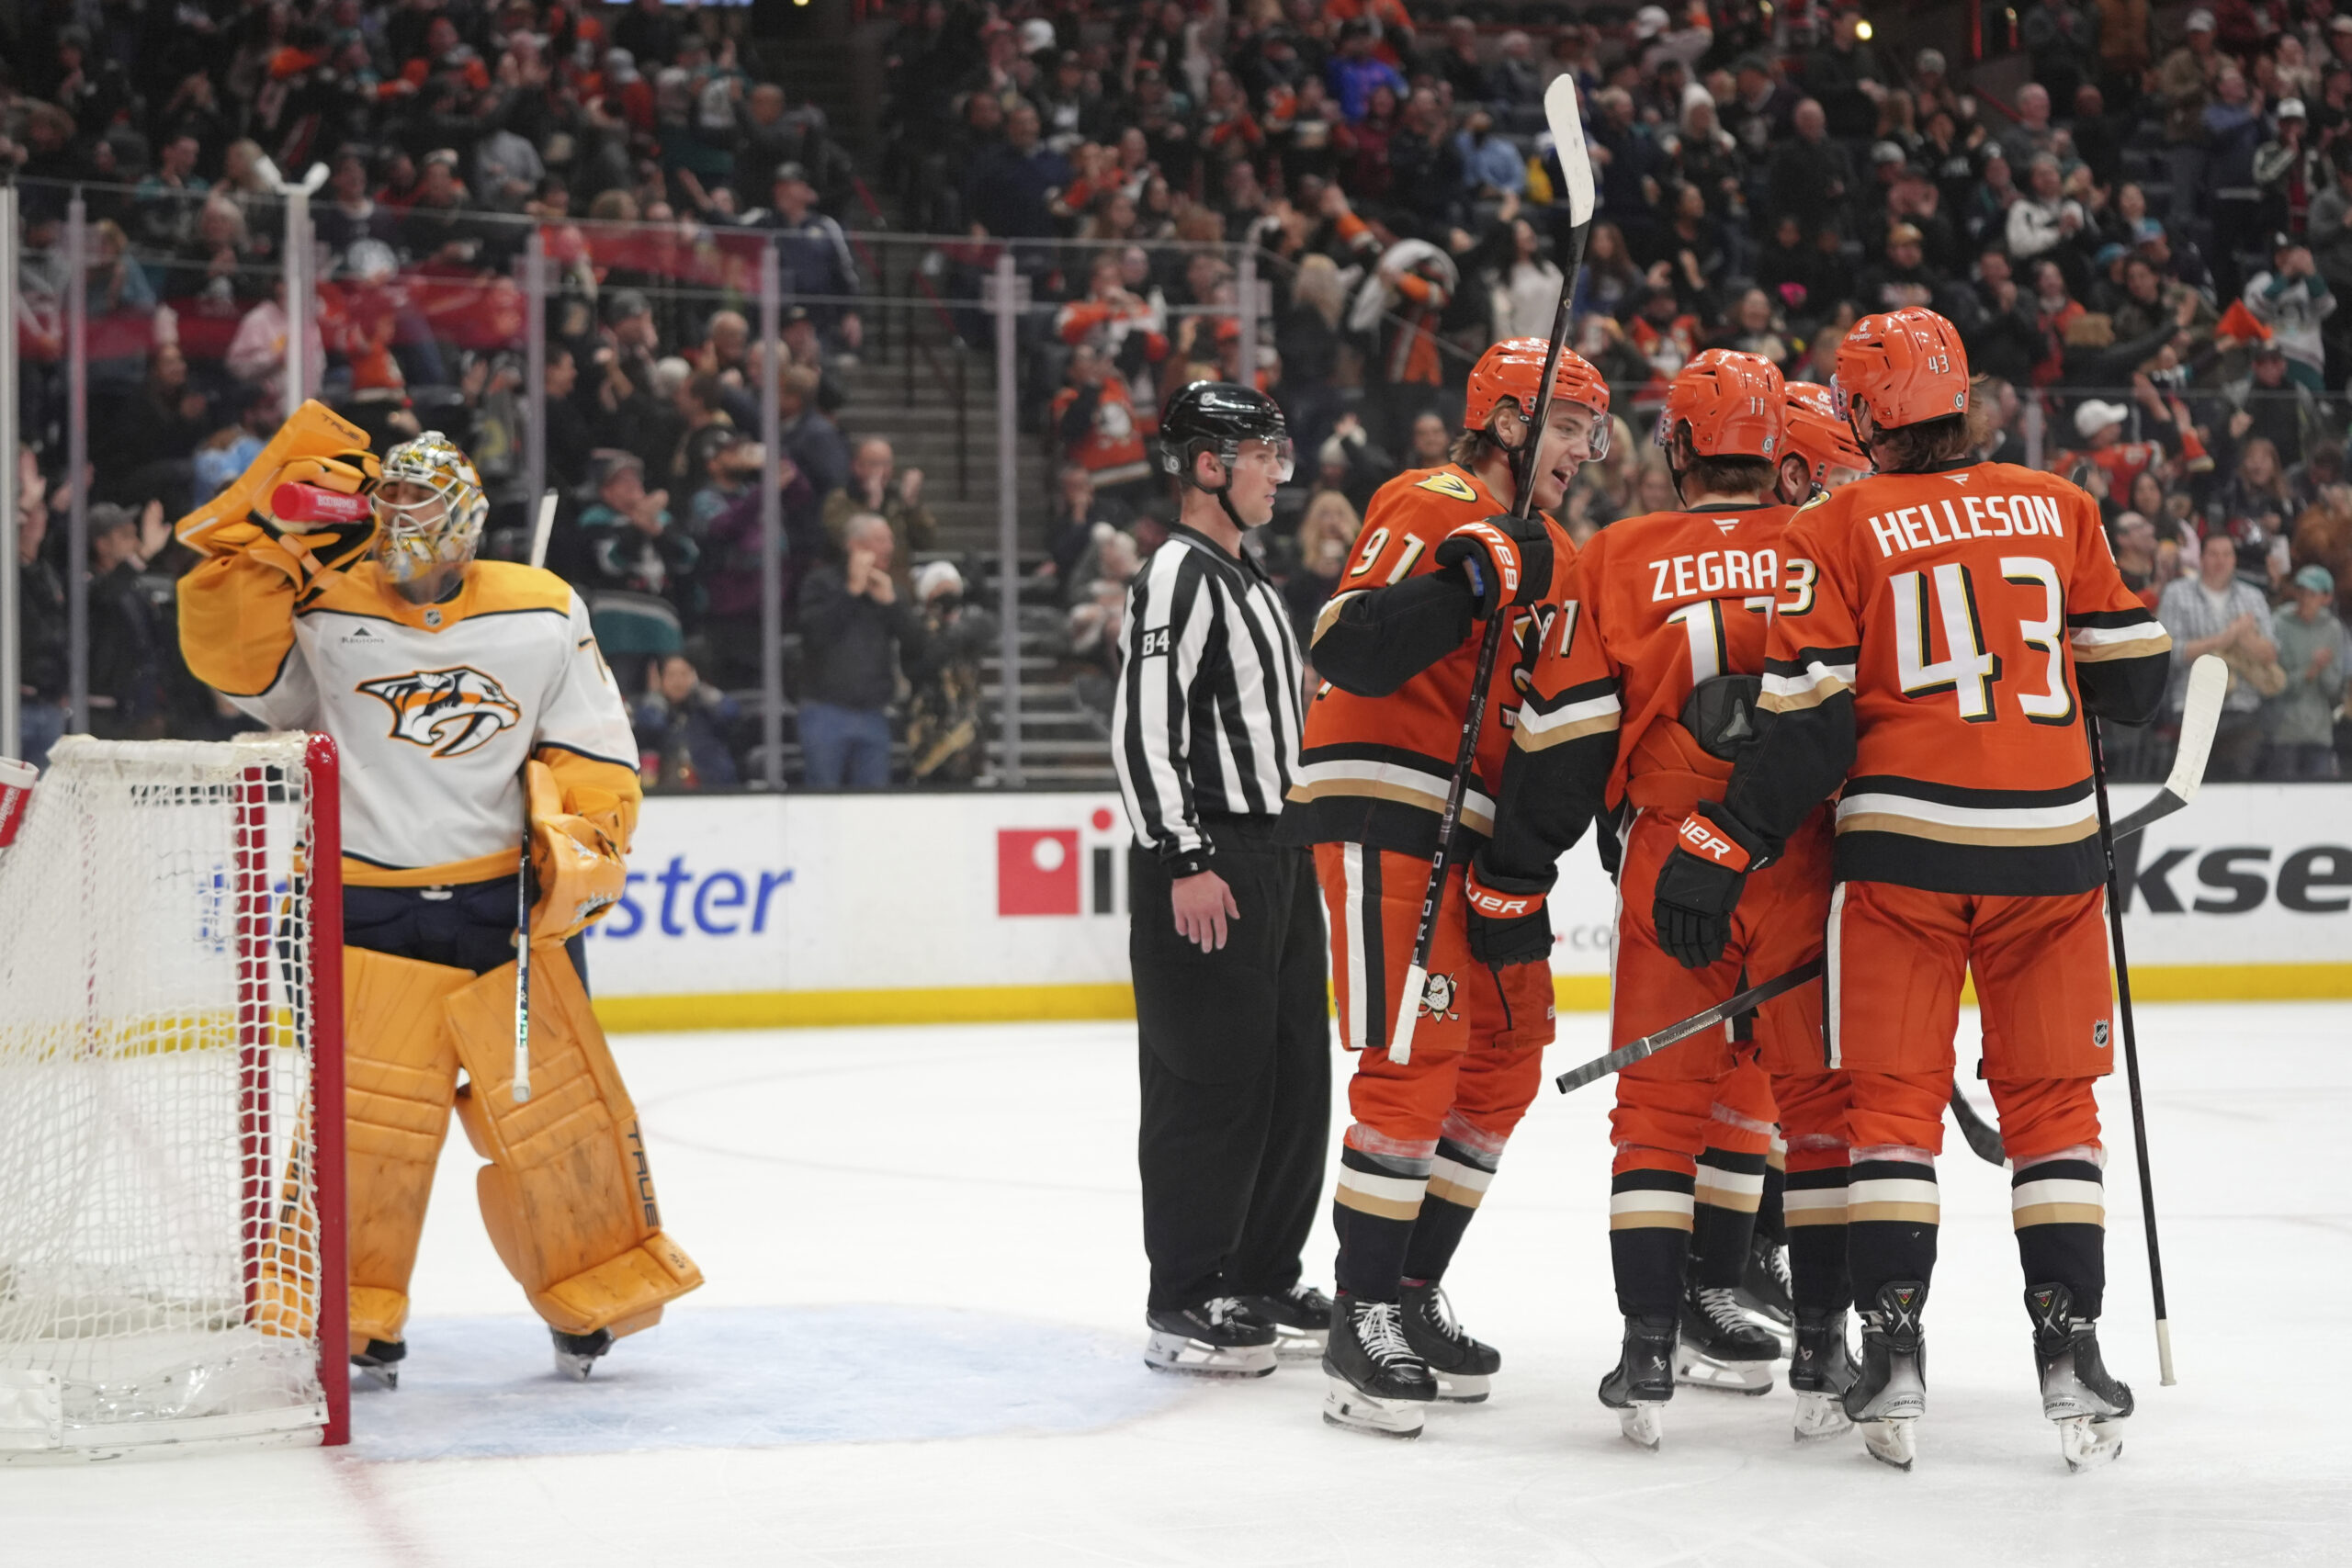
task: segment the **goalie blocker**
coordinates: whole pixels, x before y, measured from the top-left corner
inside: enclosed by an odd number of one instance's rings
[[[477,1183],[484,1224],[503,1259],[555,1335],[558,1368],[576,1377],[616,1338],[657,1323],[665,1303],[701,1283],[694,1263],[664,1234],[636,1115],[588,1004],[577,934],[616,898],[639,797],[627,713],[577,594],[550,572],[472,558],[487,505],[471,462],[436,432],[373,456],[357,430],[312,402],[288,422],[236,484],[179,524],[178,536],[207,558],[180,582],[180,637],[190,668],[243,710],[277,728],[326,730],[345,751],[345,987],[352,1354],[390,1383],[402,1357],[410,1276],[436,1161],[453,1108],[485,1161]],[[512,1100],[518,823],[526,821],[540,898],[530,919],[536,1088],[527,1105]]]

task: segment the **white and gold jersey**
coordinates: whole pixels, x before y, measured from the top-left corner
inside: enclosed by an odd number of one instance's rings
[[[287,578],[234,553],[208,560],[181,581],[181,641],[192,670],[245,712],[276,728],[324,730],[341,749],[344,845],[348,880],[362,886],[424,886],[486,880],[514,871],[524,825],[523,762],[535,754],[555,772],[568,810],[600,821],[626,847],[639,805],[635,743],[621,694],[594,642],[585,605],[555,574],[508,562],[472,563],[457,595],[444,603],[418,606],[399,596],[373,560],[330,577],[298,609]]]

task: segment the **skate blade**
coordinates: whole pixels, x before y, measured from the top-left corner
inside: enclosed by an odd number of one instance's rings
[[[1873,1459],[1907,1472],[1912,1469],[1916,1459],[1916,1416],[1901,1416],[1883,1419],[1863,1420],[1854,1423],[1863,1437],[1867,1450]]]
[[[1470,1404],[1484,1402],[1489,1397],[1490,1379],[1487,1375],[1445,1373],[1431,1368],[1432,1374],[1437,1380],[1437,1398],[1439,1402]]]
[[[1276,1341],[1272,1348],[1276,1361],[1282,1365],[1320,1361],[1327,1348],[1328,1331],[1283,1327],[1279,1329]]]
[[[1833,1393],[1799,1391],[1796,1395],[1797,1406],[1793,1429],[1796,1442],[1809,1442],[1835,1437],[1851,1429],[1854,1424],[1843,1408],[1839,1394]]]
[[[1411,1439],[1420,1436],[1426,1417],[1420,1402],[1384,1399],[1363,1393],[1341,1377],[1327,1375],[1327,1391],[1321,1417],[1328,1426],[1388,1438]]]
[[[1640,1448],[1654,1452],[1660,1450],[1663,1435],[1663,1404],[1655,1403],[1635,1403],[1618,1410],[1622,1437]]]
[[[559,1375],[570,1381],[583,1383],[589,1380],[596,1357],[577,1356],[558,1351],[554,1357],[555,1369]]]
[[[1773,1385],[1771,1360],[1727,1361],[1694,1353],[1686,1347],[1679,1348],[1675,1359],[1676,1382],[1689,1386],[1736,1393],[1752,1398],[1768,1393]]]
[[[2110,1464],[2122,1452],[2123,1439],[2117,1424],[2083,1415],[2056,1421],[2063,1456],[2072,1474]]]
[[[390,1367],[371,1366],[354,1363],[354,1370],[358,1371],[365,1382],[390,1392],[397,1392],[399,1382],[398,1370]]]
[[[1272,1374],[1277,1364],[1276,1347],[1216,1347],[1179,1335],[1153,1332],[1143,1353],[1147,1365],[1157,1371],[1180,1375],[1212,1378],[1255,1378]]]

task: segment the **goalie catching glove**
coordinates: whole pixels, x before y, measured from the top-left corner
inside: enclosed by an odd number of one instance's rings
[[[1553,578],[1553,549],[1548,529],[1540,517],[1520,518],[1506,513],[1457,526],[1437,547],[1434,558],[1441,569],[1459,569],[1479,603],[1475,614],[1482,621],[1502,605],[1523,606],[1542,601]]]
[[[376,541],[379,527],[373,513],[347,521],[281,521],[271,509],[281,486],[306,486],[347,495],[368,495],[377,483],[380,467],[365,433],[315,400],[307,401],[277,432],[232,485],[177,522],[174,532],[178,540],[207,558],[243,552],[285,574],[300,596],[313,588],[325,574],[347,568],[367,556]]]
[[[1468,912],[1467,935],[1472,955],[1479,962],[1496,968],[1548,960],[1553,942],[1546,897],[1551,882],[1496,875],[1474,862],[1465,873],[1464,891]]]
[[[1704,968],[1721,960],[1727,945],[1731,919],[1740,898],[1747,874],[1768,861],[1763,840],[1715,803],[1702,801],[1678,829],[1677,846],[1662,868],[1656,886],[1653,919],[1660,946],[1688,969]]]
[[[531,914],[531,936],[534,943],[560,943],[591,924],[619,900],[625,888],[626,870],[622,851],[601,826],[584,817],[565,812],[555,775],[546,764],[533,760],[526,765],[526,787],[530,824],[532,870],[539,894]]]

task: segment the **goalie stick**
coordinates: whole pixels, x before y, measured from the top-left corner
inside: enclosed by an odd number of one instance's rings
[[[529,1040],[529,987],[531,963],[530,919],[533,903],[532,843],[528,787],[524,790],[525,805],[520,862],[518,867],[516,986],[514,1010],[514,1063],[511,1095],[515,1103],[526,1103],[531,1099]],[[535,570],[543,569],[558,502],[558,493],[552,489],[543,494],[537,509],[530,543],[528,564]]]
[[[1514,462],[1513,515],[1523,520],[1531,515],[1535,463],[1548,419],[1560,358],[1571,330],[1573,307],[1597,197],[1572,75],[1563,73],[1546,89],[1544,108],[1562,172],[1570,220],[1553,331],[1521,452]],[[1498,604],[1485,626],[1454,764],[1442,814],[1409,964],[1400,987],[1397,1016],[1387,1049],[1391,1063],[1409,1062],[1411,1043],[1427,984],[1427,972],[1446,874],[1484,720],[1489,689],[1510,614],[1508,605]]]
[[[2118,981],[2122,989],[2127,1064],[2132,1084],[2136,1137],[2139,1128],[2138,1077],[2120,929],[2120,908],[2114,884],[2112,845],[2185,807],[2199,791],[2227,688],[2227,667],[2217,655],[2200,656],[2190,671],[2175,766],[2156,797],[2108,829],[2104,770],[2094,743],[2094,782],[2109,863],[2109,911],[2112,924]],[[1562,1094],[1573,1091],[1798,987],[1823,974],[1824,962],[1816,957],[1674,1024],[1557,1076],[1555,1085]],[[1972,1149],[1992,1164],[2004,1164],[1996,1134],[1954,1089],[1951,1108]],[[2169,1367],[2168,1340],[2163,1359]],[[2154,1248],[2153,1227],[2150,1237],[2152,1259]]]

